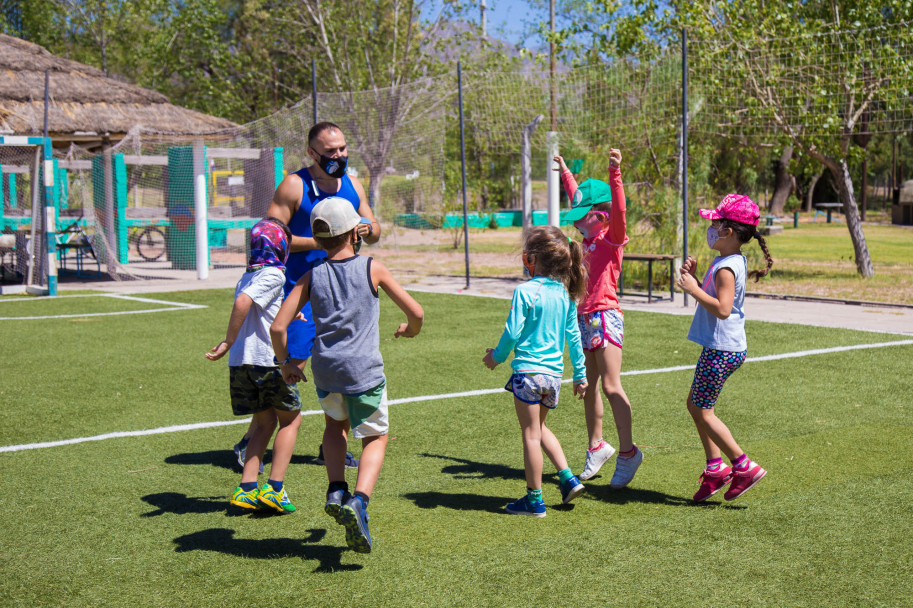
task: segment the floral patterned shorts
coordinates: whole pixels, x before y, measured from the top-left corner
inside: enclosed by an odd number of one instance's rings
[[[523,402],[531,404],[539,404],[549,409],[556,408],[560,392],[561,378],[542,374],[535,374],[513,373],[505,386],[505,390],[513,393],[516,398]]]
[[[696,367],[691,390],[691,401],[697,407],[705,409],[712,409],[726,380],[746,359],[747,351],[736,352],[716,350],[704,347]]]
[[[581,337],[583,350],[593,351],[605,347],[610,343],[622,349],[624,334],[624,324],[623,313],[615,308],[587,313],[578,314],[577,319]]]

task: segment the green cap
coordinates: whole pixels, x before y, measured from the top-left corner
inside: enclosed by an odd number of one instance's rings
[[[571,222],[576,221],[582,218],[589,212],[591,207],[600,203],[611,202],[611,190],[608,184],[600,180],[591,178],[586,180],[579,185],[578,189],[574,195],[572,208],[565,215],[564,219]]]

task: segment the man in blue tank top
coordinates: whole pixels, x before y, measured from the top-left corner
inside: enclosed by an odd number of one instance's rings
[[[347,174],[348,152],[345,138],[341,128],[331,122],[320,122],[309,129],[307,152],[314,164],[286,176],[276,190],[266,216],[282,220],[288,225],[293,235],[290,245],[291,252],[288,258],[284,291],[286,297],[299,278],[312,269],[317,262],[326,257],[326,252],[319,247],[313,237],[310,222],[311,209],[320,201],[331,196],[349,200],[360,217],[372,220],[370,224],[360,224],[356,234],[371,245],[379,240],[381,233],[380,227],[369,204],[364,188],[358,179]],[[288,344],[291,357],[302,371],[311,354],[315,333],[310,304],[308,302],[301,311],[306,321],[295,320],[288,328]]]

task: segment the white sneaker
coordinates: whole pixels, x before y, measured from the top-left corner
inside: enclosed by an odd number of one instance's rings
[[[578,477],[581,480],[588,480],[595,476],[602,466],[606,462],[615,454],[615,449],[604,440],[598,450],[593,451],[587,450],[585,465],[583,471]]]
[[[610,487],[614,489],[618,489],[626,487],[632,480],[643,460],[644,456],[643,452],[637,448],[635,455],[629,458],[619,456],[616,460],[616,468],[613,476],[610,482]]]

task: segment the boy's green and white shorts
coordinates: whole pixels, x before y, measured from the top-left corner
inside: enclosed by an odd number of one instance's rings
[[[382,381],[378,386],[363,392],[355,394],[329,393],[317,387],[318,400],[321,407],[327,415],[337,421],[349,420],[353,437],[359,439],[376,436],[387,435],[389,426],[386,387],[386,382]]]
[[[300,411],[302,407],[298,392],[297,385],[290,385],[286,384],[278,367],[271,367],[251,365],[229,366],[230,380],[230,396],[233,413],[238,416],[250,415],[272,408],[282,411]]]

